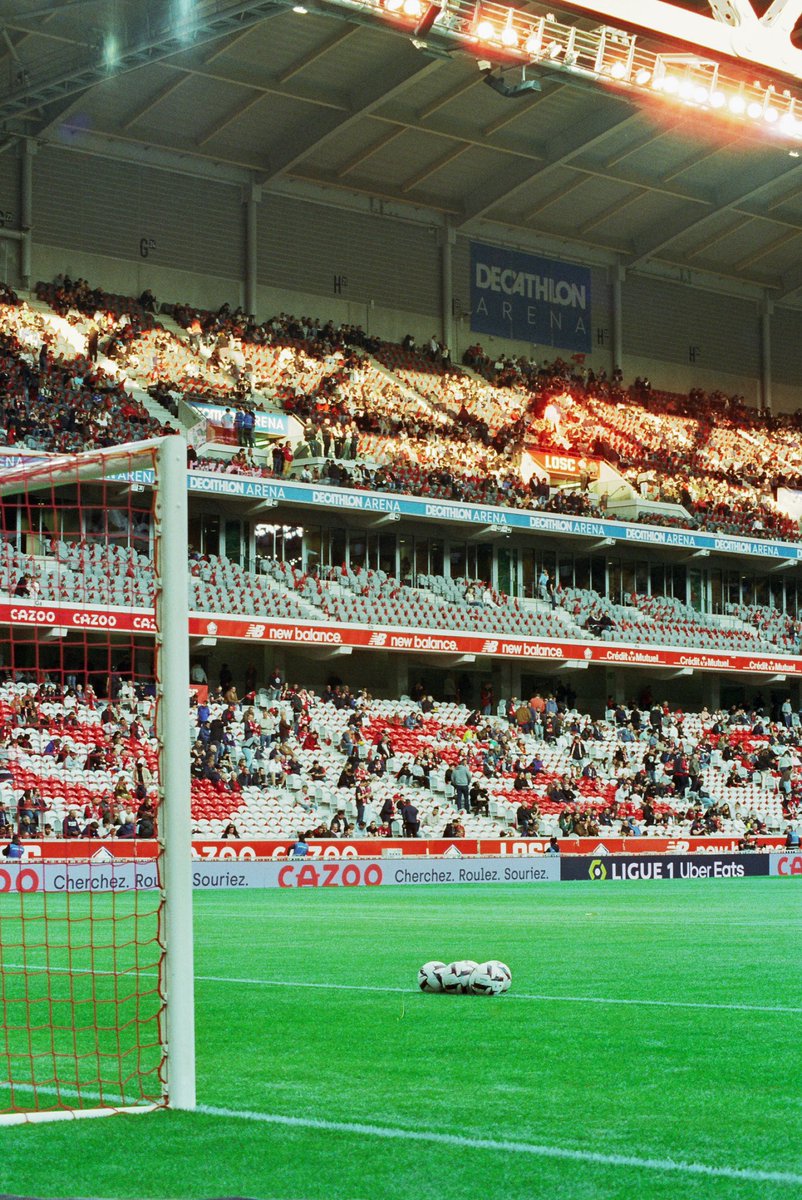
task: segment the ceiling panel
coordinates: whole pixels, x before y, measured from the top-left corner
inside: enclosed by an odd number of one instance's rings
[[[249,29],[238,29],[110,78],[10,130],[35,135],[38,121],[45,141],[62,137],[62,126],[107,134],[126,147],[134,140],[183,156],[197,154],[199,172],[208,159],[248,166],[257,174],[294,179],[301,176],[361,195],[389,196],[415,206],[466,213],[478,194],[475,211],[496,223],[548,233],[575,245],[628,250],[636,243],[640,255],[736,275],[762,285],[785,273],[802,246],[802,166],[789,163],[787,146],[760,141],[755,127],[746,134],[665,102],[637,110],[615,93],[544,71],[541,91],[507,99],[487,86],[475,60],[458,55],[441,59],[411,47],[409,36],[315,12],[300,16],[287,8]],[[102,28],[126,37],[143,20],[144,0],[87,0],[61,7],[51,0],[0,0],[0,11],[21,57],[46,72],[75,43],[90,45]],[[13,59],[0,43],[0,103],[12,84]],[[521,78],[518,67],[503,72],[508,84]],[[29,37],[18,33],[25,26],[36,29]],[[705,12],[708,0],[693,0]]]

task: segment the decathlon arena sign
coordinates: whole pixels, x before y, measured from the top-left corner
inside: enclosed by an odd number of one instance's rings
[[[591,272],[587,268],[554,260],[546,259],[503,248],[471,243],[471,331],[478,333],[535,344],[585,352],[591,350]]]
[[[616,521],[494,506],[481,506],[445,500],[334,487],[286,480],[280,481],[218,472],[188,471],[187,476],[189,492],[241,500],[267,501],[276,504],[293,504],[317,508],[342,509],[358,513],[389,514],[423,520],[446,521],[458,524],[491,525],[517,532],[531,532],[593,538],[609,538],[615,541],[776,559],[789,563],[802,560],[802,544]],[[115,474],[113,478],[150,487],[154,481],[153,470],[143,469]],[[48,456],[0,455],[0,469],[10,469],[24,463],[43,462]],[[560,456],[560,468],[573,463],[573,459]]]

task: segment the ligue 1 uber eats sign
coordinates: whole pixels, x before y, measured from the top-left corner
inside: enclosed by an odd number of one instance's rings
[[[589,352],[591,348],[591,271],[586,268],[502,248],[471,243],[471,332],[579,352]]]

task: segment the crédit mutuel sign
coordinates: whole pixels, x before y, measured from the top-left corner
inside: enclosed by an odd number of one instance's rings
[[[591,350],[591,271],[585,267],[543,258],[504,248],[471,243],[471,332],[584,353]]]

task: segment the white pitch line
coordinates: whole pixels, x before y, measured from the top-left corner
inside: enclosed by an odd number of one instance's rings
[[[505,996],[505,1001],[538,1001],[616,1006],[655,1007],[688,1010],[733,1011],[757,1013],[802,1015],[802,1006],[775,1006],[738,1003],[680,1001],[660,999],[584,996],[544,993],[523,993],[510,991]],[[330,982],[319,982],[195,975],[195,982],[203,982],[284,988],[358,992],[380,994],[420,995],[419,989],[397,986],[365,985]],[[5,963],[1,965],[14,970],[46,974],[50,972],[80,975],[113,976],[120,973],[111,971],[95,971]],[[155,977],[156,972],[142,972],[142,977]]]
[[[509,991],[504,1000],[546,1001],[608,1005],[652,1006],[686,1009],[718,1010],[794,1014],[802,1014],[802,1007],[782,1006],[767,1006],[710,1002],[675,1001],[670,1000],[606,997],[572,996],[560,994],[534,994]],[[196,981],[218,983],[232,983],[244,985],[327,990],[338,990],[411,995],[420,994],[419,989],[412,988],[335,983],[224,977],[210,976],[196,976]]]
[[[637,1170],[693,1175],[751,1182],[802,1185],[802,1174],[787,1172],[712,1165],[672,1159],[651,1158],[586,1151],[541,1144],[468,1137],[461,1135],[348,1122],[270,1114],[201,1105],[195,1110],[206,1115],[244,1120],[292,1128],[307,1129],[392,1140],[432,1143],[467,1150],[484,1150],[587,1163],[602,1166],[633,1168]]]
[[[600,1166],[621,1167],[660,1173],[675,1173],[750,1182],[802,1185],[802,1175],[790,1172],[723,1166],[677,1160],[601,1153],[541,1144],[468,1137],[461,1135],[386,1126],[264,1113],[199,1104],[194,1111],[203,1115],[293,1128],[308,1129],[390,1140],[421,1142],[471,1150],[520,1154],[543,1158],[586,1163]],[[97,1094],[86,1090],[60,1089],[44,1086],[35,1091],[65,1095],[81,1095],[87,1099],[99,1099]],[[33,1085],[16,1085],[24,1090],[34,1090]]]

